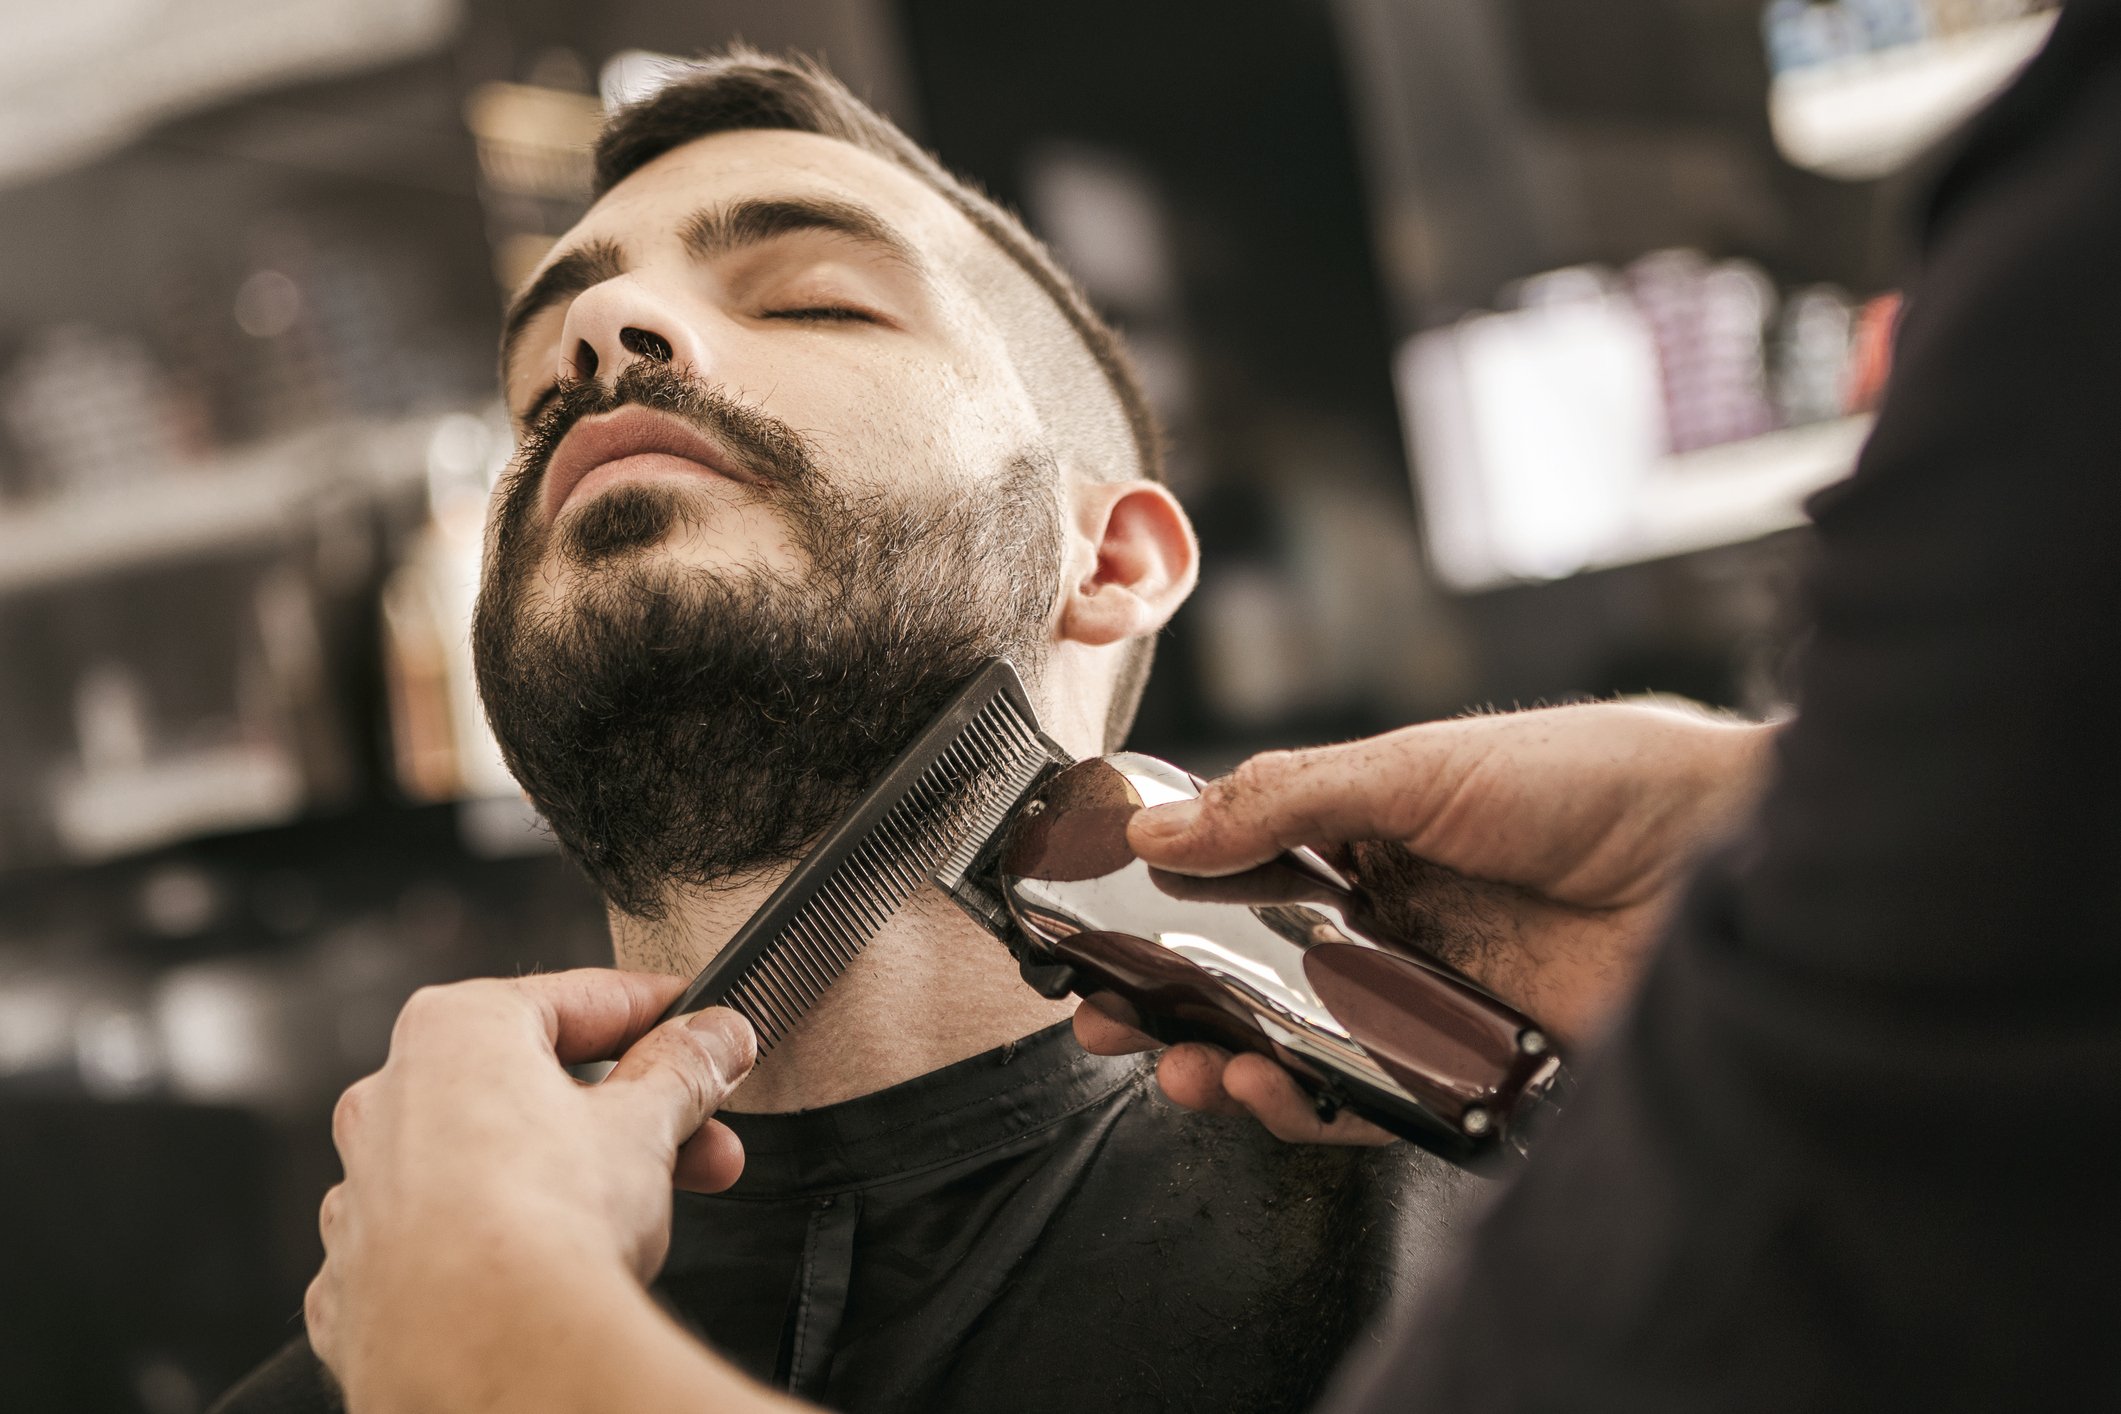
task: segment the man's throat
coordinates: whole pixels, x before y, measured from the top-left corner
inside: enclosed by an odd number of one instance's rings
[[[735,1112],[784,1112],[815,1108],[873,1093],[1022,1038],[1072,1016],[1074,1002],[1048,1000],[1024,984],[1007,949],[931,890],[918,897],[888,923],[786,1038],[760,1062],[726,1106]],[[621,967],[693,974],[706,965],[749,912],[729,917],[735,897],[718,893],[691,911],[682,904],[650,933],[623,919],[614,919],[614,948]],[[686,939],[712,940],[687,947]]]

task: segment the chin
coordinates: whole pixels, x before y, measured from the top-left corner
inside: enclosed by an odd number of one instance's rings
[[[745,524],[754,519],[743,510],[701,496],[690,488],[660,482],[644,482],[611,488],[581,506],[570,506],[554,527],[554,557],[564,569],[585,570],[662,564],[672,569],[718,574],[756,573],[785,574],[795,567],[774,562],[788,553],[782,528]]]

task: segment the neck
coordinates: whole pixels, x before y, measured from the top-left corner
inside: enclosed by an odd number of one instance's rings
[[[740,1112],[776,1112],[811,1108],[868,1094],[1029,1035],[1072,1015],[1072,1001],[1048,1001],[1023,983],[1010,952],[931,886],[925,886],[883,928],[788,1037],[758,1063],[724,1108]],[[693,975],[706,965],[779,882],[777,875],[712,893],[685,892],[662,921],[651,924],[614,912],[611,916],[616,961],[621,968]]]

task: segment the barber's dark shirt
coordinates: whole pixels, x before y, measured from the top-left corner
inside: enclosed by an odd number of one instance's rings
[[[1407,1145],[1366,1151],[1282,1145],[1252,1122],[1189,1114],[1164,1101],[1143,1061],[1086,1056],[1064,1025],[867,1097],[792,1115],[726,1115],[748,1151],[743,1180],[724,1196],[679,1195],[672,1250],[656,1291],[681,1319],[752,1374],[841,1411],[1103,1414],[1113,1411],[1299,1411],[1313,1402],[1335,1367],[1387,1305],[1427,1283],[1452,1219],[1477,1184]],[[225,1414],[278,1414],[335,1408],[313,1355],[298,1341],[227,1397]]]
[[[1702,877],[1636,1008],[1419,1326],[1392,1334],[1396,1354],[1355,1372],[1331,1405],[1339,1412],[2121,1410],[2121,1206],[2112,1154],[2121,1149],[2121,2],[2070,0],[2049,48],[1981,123],[1936,194],[1892,388],[1855,477],[1815,506],[1821,549],[1799,719],[1782,739],[1778,777],[1753,837]]]

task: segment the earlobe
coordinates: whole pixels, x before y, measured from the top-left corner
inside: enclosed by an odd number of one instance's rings
[[[1082,484],[1077,501],[1077,530],[1087,544],[1086,565],[1064,590],[1058,637],[1091,646],[1103,646],[1160,630],[1192,590],[1197,575],[1198,547],[1189,519],[1167,488],[1151,481]]]

